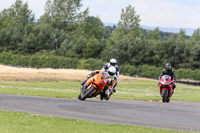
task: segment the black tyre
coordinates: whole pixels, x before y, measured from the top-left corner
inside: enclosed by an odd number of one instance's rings
[[[167,98],[166,101],[168,104],[170,102],[170,98]]]
[[[162,101],[165,102],[166,102],[167,98],[167,90],[163,89],[162,92]]]
[[[81,95],[81,99],[79,99],[84,101],[96,88],[93,86],[88,90],[87,88],[86,91]]]
[[[78,97],[79,100],[81,100],[81,94],[79,94]]]

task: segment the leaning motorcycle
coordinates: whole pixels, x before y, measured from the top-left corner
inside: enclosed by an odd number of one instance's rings
[[[103,93],[104,92],[105,94],[104,88],[108,85],[106,84],[110,84],[110,82],[109,79],[104,79],[103,76],[104,78],[103,73],[104,75],[103,71],[100,70],[96,72],[98,73],[88,79],[85,83],[81,89],[81,93],[79,94],[78,99],[83,101],[87,98],[96,97],[98,95]],[[112,86],[112,85],[109,85],[111,86]],[[108,100],[107,98],[106,100]],[[111,83],[112,84],[114,83]]]
[[[167,75],[163,75],[159,81],[159,84],[160,94],[162,98],[163,103],[164,102],[167,102],[167,104],[170,100],[171,95],[172,97],[172,85],[171,76]]]

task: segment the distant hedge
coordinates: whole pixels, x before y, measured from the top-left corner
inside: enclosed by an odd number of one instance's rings
[[[102,68],[104,65],[106,63],[101,60],[99,60],[92,58],[88,58],[90,59],[83,59],[79,60],[79,62],[77,66],[77,69],[83,69],[94,70],[98,70],[102,69]]]
[[[0,63],[4,64],[15,65],[30,67],[35,67],[48,68],[46,67],[55,68],[76,68],[76,67],[78,63],[78,59],[74,58],[69,58],[60,56],[48,55],[43,55],[39,54],[33,55],[20,55],[14,54],[7,52],[4,52],[0,53]]]
[[[33,55],[26,55],[14,54],[10,52],[1,52],[0,55],[0,63],[3,64],[11,65],[16,66],[30,67],[43,68],[62,68],[83,69],[94,70],[101,69],[105,63],[101,60],[93,59],[95,58],[83,59],[72,58],[61,56],[56,56],[50,53],[49,54],[47,53],[44,54],[40,53]]]
[[[145,65],[139,66],[123,65],[121,66],[120,67],[120,73],[126,75],[131,75],[131,76],[135,75],[139,76],[152,78],[157,79],[158,79],[159,76],[161,72],[164,68],[160,68],[153,66]],[[178,79],[187,79],[200,80],[200,69],[193,70],[189,69],[185,69],[179,68],[181,69],[173,69],[175,72],[177,80]]]
[[[62,56],[56,56],[52,54],[43,54],[41,53],[33,55],[24,55],[14,54],[10,52],[1,52],[0,55],[0,63],[3,64],[18,66],[30,67],[43,68],[64,68],[81,69],[96,70],[101,69],[106,62],[96,59],[92,58],[86,59],[71,58]],[[126,65],[120,65],[119,63],[120,73],[120,74],[134,76],[134,75],[151,78],[158,79],[159,76],[162,69],[165,69],[163,68],[159,68],[154,66],[144,65],[140,66]],[[176,69],[174,70],[176,74],[177,79],[187,79],[200,80],[200,69],[193,70],[189,69],[185,69],[179,68],[181,69]]]
[[[122,65],[121,67],[120,65],[120,73],[127,75],[133,76],[135,75],[143,77],[153,78],[156,79],[158,78],[161,72],[162,68],[158,68],[154,66],[145,65],[139,66],[126,65]]]

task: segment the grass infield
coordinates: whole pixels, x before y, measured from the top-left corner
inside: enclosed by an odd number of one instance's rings
[[[35,115],[27,113],[17,112],[4,111],[0,111],[0,132],[3,133],[95,133],[146,133],[181,133],[181,131],[167,130],[163,129],[159,129],[144,127],[132,126],[128,125],[110,124],[104,124],[80,120],[63,118],[57,117],[51,117]]]

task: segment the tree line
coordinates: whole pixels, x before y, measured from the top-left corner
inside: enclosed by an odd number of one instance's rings
[[[9,8],[5,9],[0,12],[0,52],[2,53],[9,52],[13,54],[29,56],[46,53],[50,54],[43,54],[47,56],[53,55],[55,57],[61,57],[80,61],[82,60],[93,59],[105,63],[111,58],[116,58],[118,62],[119,66],[141,66],[146,65],[158,67],[163,67],[165,63],[170,62],[174,68],[193,69],[199,69],[200,65],[200,29],[196,30],[190,38],[185,33],[185,31],[181,29],[179,33],[176,34],[162,33],[158,27],[153,30],[148,31],[140,27],[140,15],[136,13],[134,7],[130,5],[122,9],[120,19],[117,25],[112,27],[104,25],[100,18],[92,16],[89,16],[89,9],[81,9],[82,5],[81,0],[47,0],[45,7],[45,13],[38,19],[36,19],[34,13],[29,8],[28,3],[25,3],[21,0],[16,0]]]

